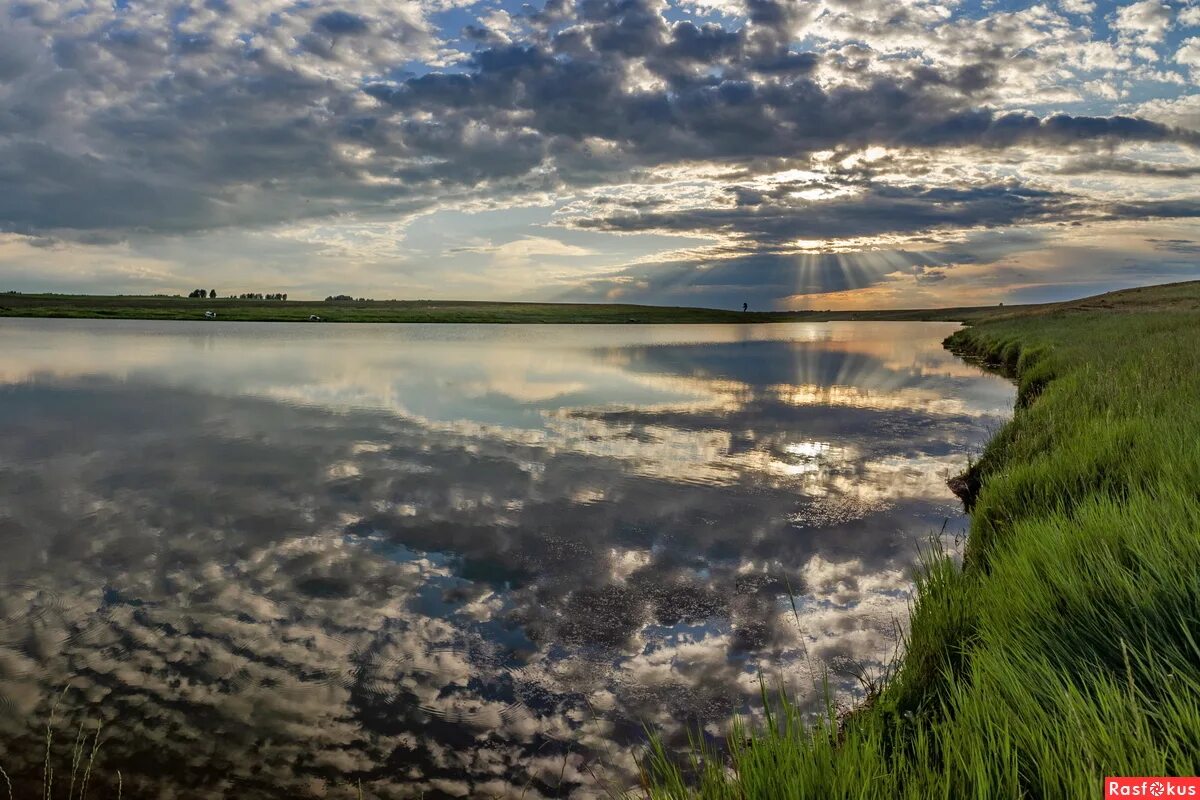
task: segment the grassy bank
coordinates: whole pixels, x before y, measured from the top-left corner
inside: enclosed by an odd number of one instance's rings
[[[222,299],[195,299],[167,296],[113,296],[0,293],[0,316],[107,319],[204,320],[206,311],[214,311],[222,321],[308,321],[311,314],[320,317],[323,322],[460,323],[742,323],[847,320],[914,320],[965,321],[995,312],[997,307],[866,311],[743,312],[739,310],[619,304],[531,303],[440,301],[296,301]]]
[[[701,757],[688,777],[660,750],[647,759],[647,793],[654,798],[1099,798],[1104,775],[1195,775],[1200,769],[1200,288],[1194,283],[1095,298],[1046,312],[981,322],[950,337],[948,347],[1014,375],[1020,385],[1016,413],[970,471],[972,521],[964,568],[937,557],[919,578],[906,654],[892,682],[850,717],[806,725],[785,703],[765,726],[731,736],[731,760]]]

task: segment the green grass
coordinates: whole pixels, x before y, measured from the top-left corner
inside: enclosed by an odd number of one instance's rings
[[[162,296],[110,296],[0,293],[0,317],[29,317],[172,320],[203,320],[205,311],[213,310],[222,321],[306,321],[315,314],[325,322],[480,323],[729,323],[848,320],[940,320],[963,321],[996,311],[996,307],[870,311],[765,312],[624,304],[528,303],[449,301],[278,301],[223,299],[207,300]]]
[[[315,314],[325,322],[458,323],[750,323],[804,321],[942,321],[971,322],[1003,315],[1007,317],[1043,314],[1066,308],[1116,310],[1131,307],[1151,307],[1200,309],[1200,282],[1125,290],[1069,303],[1009,306],[979,306],[932,309],[897,309],[770,312],[623,304],[487,302],[445,300],[281,301],[220,298],[212,300],[170,296],[32,294],[0,293],[0,317],[177,320],[203,320],[206,310],[213,310],[222,321],[306,321]]]
[[[1012,374],[1019,383],[1017,410],[970,470],[973,487],[971,528],[962,570],[944,556],[932,558],[918,579],[905,655],[895,677],[876,697],[847,717],[806,720],[784,699],[768,720],[731,734],[727,757],[699,748],[691,764],[680,765],[657,743],[646,756],[645,794],[653,798],[1098,798],[1105,775],[1196,775],[1200,767],[1200,285],[1193,283],[1122,293],[979,323],[950,337],[947,346]]]
[[[42,800],[51,800],[62,795],[60,789],[66,787],[66,800],[86,800],[93,785],[93,775],[97,756],[103,744],[102,736],[103,724],[99,719],[92,721],[85,716],[80,721],[74,735],[73,746],[64,753],[69,772],[66,776],[62,775],[61,765],[55,755],[56,717],[60,704],[70,690],[69,684],[57,697],[50,709],[45,729],[44,744],[45,750],[41,773],[40,794]],[[7,771],[0,764],[0,778],[3,782],[6,800],[16,800],[18,794]],[[115,774],[115,797],[119,800],[123,797],[123,777],[118,769]],[[24,796],[29,797],[33,792],[27,791]]]

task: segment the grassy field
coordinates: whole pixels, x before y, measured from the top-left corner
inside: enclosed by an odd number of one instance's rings
[[[1200,301],[1200,282],[1125,290],[1067,303],[1004,306],[979,306],[932,309],[898,309],[768,312],[625,304],[535,303],[434,300],[297,301],[291,300],[193,299],[175,296],[122,296],[0,293],[0,317],[36,317],[106,319],[204,320],[206,311],[213,311],[223,321],[307,321],[314,314],[324,322],[467,323],[742,323],[805,321],[954,321],[967,323],[1000,317],[1035,315],[1061,311],[1100,310],[1113,311],[1142,308],[1196,308]]]
[[[39,294],[0,294],[0,317],[110,318],[116,319],[202,320],[210,309],[223,321],[306,321],[314,314],[324,322],[535,323],[742,323],[839,320],[938,320],[965,321],[995,312],[997,307],[871,311],[813,312],[765,312],[620,304],[522,303],[447,301],[285,301],[222,299],[207,300],[160,296],[103,296]]]
[[[806,722],[783,701],[768,722],[730,736],[730,758],[702,752],[683,770],[658,747],[646,761],[646,794],[654,798],[979,798],[1099,798],[1104,775],[1196,775],[1200,769],[1200,282],[1118,293],[980,322],[949,337],[947,347],[1015,376],[1020,387],[1014,419],[995,436],[963,482],[973,514],[963,569],[944,556],[931,558],[919,578],[905,657],[888,685],[847,716]]]

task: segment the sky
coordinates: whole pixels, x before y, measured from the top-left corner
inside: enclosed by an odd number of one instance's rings
[[[446,0],[99,2],[84,0],[0,0],[0,290],[175,295],[202,286],[222,293],[286,291],[294,299],[343,294],[374,297],[629,302],[766,309],[940,306],[1060,300],[1128,286],[1200,277],[1200,0],[888,2],[884,0]]]

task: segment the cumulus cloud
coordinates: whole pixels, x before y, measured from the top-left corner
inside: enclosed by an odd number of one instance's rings
[[[1173,20],[1173,11],[1170,5],[1160,0],[1142,0],[1118,8],[1113,27],[1123,35],[1140,42],[1157,43],[1162,41]]]
[[[1194,68],[1200,69],[1200,37],[1192,37],[1183,41],[1180,45],[1174,57],[1176,62]]]

